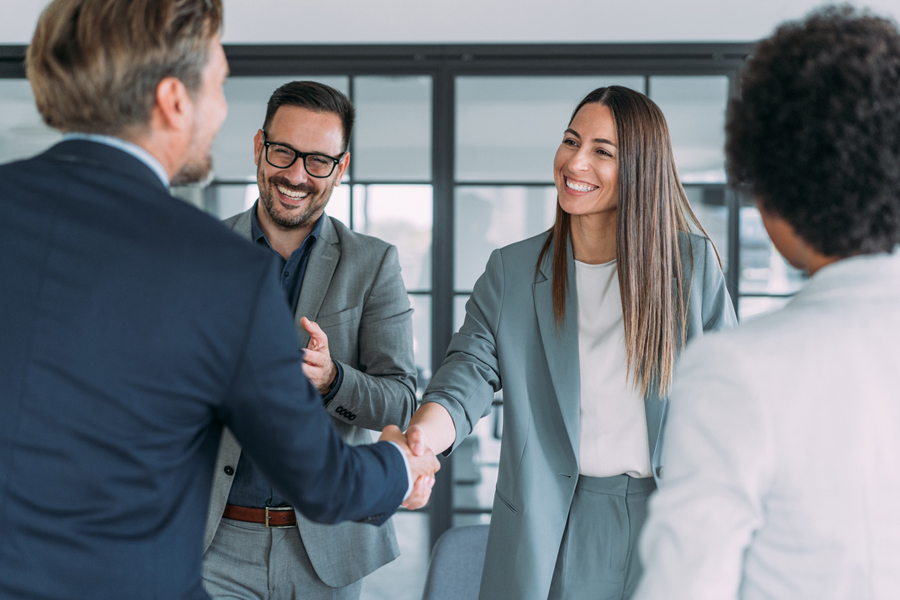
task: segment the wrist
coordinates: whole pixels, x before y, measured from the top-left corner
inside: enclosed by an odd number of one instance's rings
[[[338,381],[339,377],[339,371],[333,361],[332,363],[333,375],[331,380],[325,388],[323,392],[325,394],[330,393],[334,388]]]
[[[340,364],[336,361],[332,360],[332,365],[335,371],[334,376],[326,388],[320,391],[324,401],[327,404],[331,401],[338,392],[342,384],[343,378],[343,370]]]

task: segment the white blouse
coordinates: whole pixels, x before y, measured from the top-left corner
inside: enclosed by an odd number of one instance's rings
[[[606,477],[624,474],[639,478],[651,476],[649,449],[644,400],[639,391],[632,386],[626,368],[626,361],[623,319],[616,260],[605,264],[593,265],[575,261],[578,310],[579,350],[581,394],[580,406],[579,473],[586,476]]]

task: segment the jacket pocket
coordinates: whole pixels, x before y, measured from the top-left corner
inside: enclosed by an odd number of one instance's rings
[[[325,315],[320,315],[316,320],[316,322],[321,328],[330,327],[360,319],[362,310],[362,306],[355,306],[338,312]]]

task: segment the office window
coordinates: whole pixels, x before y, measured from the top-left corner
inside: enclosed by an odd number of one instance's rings
[[[432,81],[430,77],[394,77],[354,77],[354,102],[357,118],[353,148],[354,176],[358,181],[431,181],[431,124],[432,120],[431,105]]]
[[[455,260],[454,265],[454,287],[457,292],[469,292],[482,272],[493,250],[536,235],[550,228],[555,220],[556,208],[556,188],[552,186],[457,186],[455,190],[454,231]]]
[[[41,152],[62,138],[60,133],[46,126],[37,110],[29,82],[23,79],[0,79],[0,100],[2,108],[0,112],[0,159],[2,163],[29,157]]]
[[[411,185],[383,184],[361,185],[353,185],[354,230],[383,239],[397,246],[404,280],[407,290],[430,291],[431,282],[432,189],[430,185],[416,184]]]
[[[456,77],[456,181],[461,182],[553,182],[552,161],[574,108],[591,91],[601,86],[618,85],[644,91],[644,78],[637,76],[609,77],[586,76],[576,77],[527,77],[500,76],[496,77]]]
[[[673,148],[680,177],[684,183],[725,183],[724,160],[724,125],[729,86],[727,76],[654,76],[649,78],[649,97],[659,106],[666,118],[673,144]]]

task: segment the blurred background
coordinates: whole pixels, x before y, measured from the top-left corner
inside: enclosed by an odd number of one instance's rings
[[[320,81],[347,93],[357,108],[357,123],[351,143],[351,163],[343,184],[336,189],[326,211],[355,230],[385,239],[398,247],[404,279],[412,302],[420,396],[465,314],[465,303],[492,250],[547,230],[554,220],[556,199],[551,162],[573,108],[586,93],[600,86],[619,84],[645,93],[661,107],[669,124],[679,172],[694,209],[719,250],[731,295],[742,322],[783,306],[804,282],[805,275],[789,266],[774,250],[751,199],[730,189],[724,172],[723,129],[727,100],[738,92],[737,75],[755,40],[767,35],[781,20],[801,17],[817,3],[805,1],[635,0],[629,3],[577,0],[458,0],[452,3],[403,0],[307,2],[280,0],[225,0],[224,42],[232,73],[225,87],[230,113],[214,145],[215,174],[209,187],[177,188],[174,193],[220,219],[249,208],[257,198],[251,140],[263,121],[268,95],[285,81],[307,79]],[[420,599],[432,543],[446,528],[490,521],[502,429],[502,394],[497,394],[493,411],[444,465],[428,509],[395,516],[402,556],[364,581],[363,599]],[[44,2],[0,0],[0,162],[37,154],[61,137],[41,122],[23,69],[24,51]],[[900,18],[900,2],[883,0],[866,4],[880,13]]]

